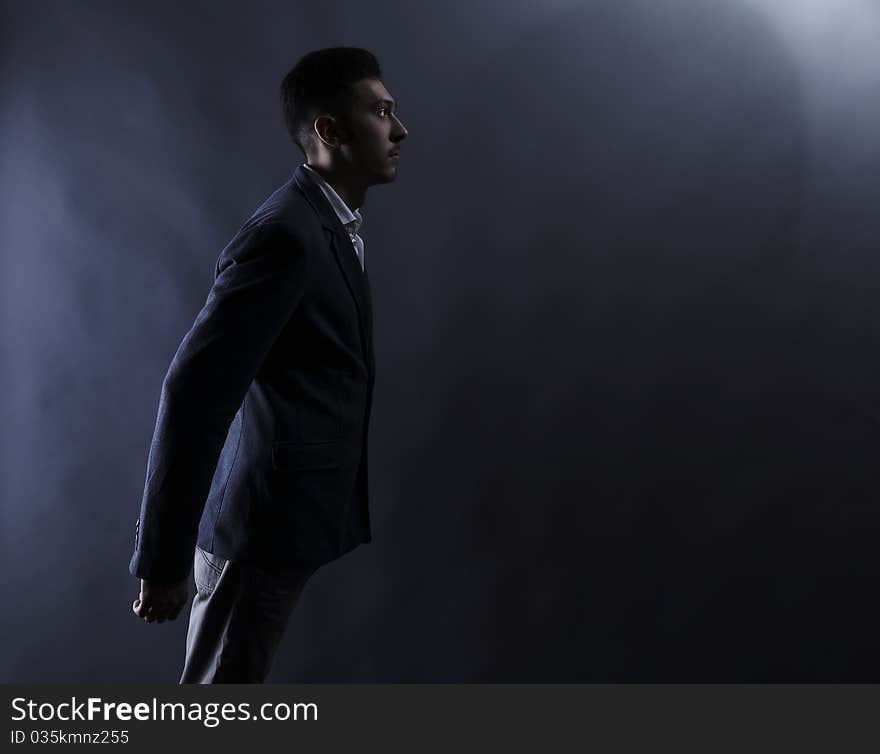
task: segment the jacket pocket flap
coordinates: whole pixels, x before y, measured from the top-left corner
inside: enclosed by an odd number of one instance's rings
[[[273,444],[272,455],[272,465],[276,470],[287,471],[294,471],[318,469],[329,469],[338,468],[341,464],[339,443],[334,441],[315,443],[277,442]]]

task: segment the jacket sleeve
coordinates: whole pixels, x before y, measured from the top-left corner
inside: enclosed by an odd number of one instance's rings
[[[198,534],[198,526],[222,446],[231,423],[251,383],[281,331],[297,307],[307,287],[309,266],[305,246],[279,223],[259,224],[239,234],[222,254],[207,300],[174,356],[163,383],[147,467],[147,475],[129,572],[138,577],[166,583],[181,580],[188,575]]]

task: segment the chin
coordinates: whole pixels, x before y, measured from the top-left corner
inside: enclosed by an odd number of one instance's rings
[[[392,167],[381,173],[377,174],[375,181],[375,184],[388,183],[395,181],[397,177],[397,170],[396,166],[392,166]]]

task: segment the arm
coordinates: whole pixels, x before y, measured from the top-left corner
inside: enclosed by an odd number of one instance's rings
[[[198,533],[198,525],[223,443],[231,422],[269,350],[301,300],[307,284],[308,269],[307,254],[303,244],[278,223],[255,226],[235,240],[221,258],[217,276],[205,304],[178,349],[165,378],[148,463],[148,470],[139,519],[139,534],[129,571],[146,581],[177,587],[188,576]]]

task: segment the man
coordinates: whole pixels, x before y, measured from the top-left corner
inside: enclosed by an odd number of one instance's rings
[[[208,299],[176,353],[163,384],[130,570],[142,583],[131,609],[148,623],[175,619],[188,597],[188,577],[192,553],[197,594],[192,602],[182,683],[263,682],[291,611],[309,576],[319,567],[371,539],[368,510],[367,439],[374,379],[371,296],[360,226],[367,187],[396,179],[399,145],[406,136],[374,55],[358,48],[331,48],[308,53],[283,79],[280,96],[288,129],[308,161],[255,211],[220,255]]]

